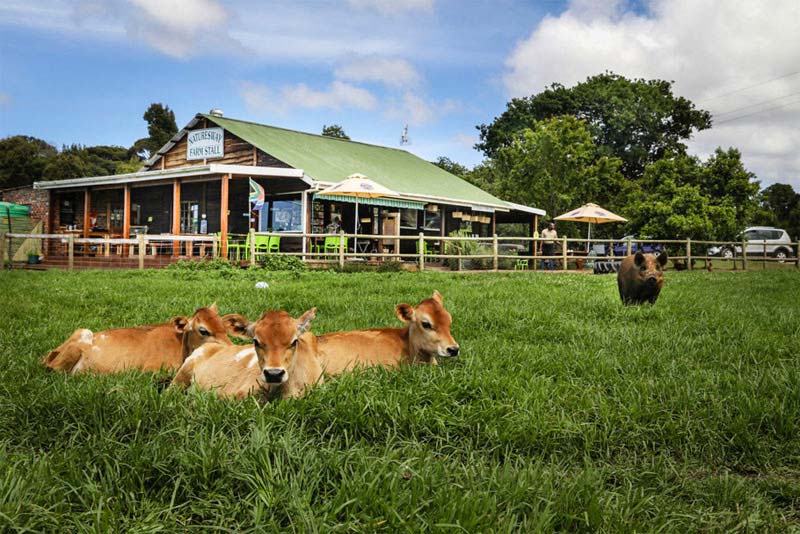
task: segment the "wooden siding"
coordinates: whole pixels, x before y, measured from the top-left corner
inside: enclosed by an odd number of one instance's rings
[[[291,168],[291,166],[275,158],[225,130],[224,137],[224,158],[206,159],[206,163],[254,166],[254,159],[258,166],[262,166],[286,168]],[[197,160],[187,161],[187,140],[185,136],[165,154],[157,159],[150,168],[154,170],[159,169],[170,169],[203,164],[203,160]],[[256,153],[254,158],[254,148]]]

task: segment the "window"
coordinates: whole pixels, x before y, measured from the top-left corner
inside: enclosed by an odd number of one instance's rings
[[[301,200],[269,200],[265,202],[260,214],[259,231],[292,232],[298,232],[302,231],[302,205]]]
[[[424,226],[423,224],[425,230],[441,230],[441,212],[437,210],[438,211],[429,211],[427,208],[424,212]]]
[[[400,208],[400,224],[401,228],[405,228],[418,229],[418,210],[412,209]]]

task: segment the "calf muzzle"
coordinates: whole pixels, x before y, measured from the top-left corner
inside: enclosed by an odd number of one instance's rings
[[[285,369],[281,368],[269,368],[263,370],[263,375],[265,382],[272,384],[283,383],[286,379],[286,373]]]
[[[453,345],[455,346],[450,346],[446,349],[448,356],[453,357],[458,356],[460,349],[461,348],[457,345]]]

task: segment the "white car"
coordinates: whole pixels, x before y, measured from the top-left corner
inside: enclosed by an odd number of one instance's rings
[[[748,255],[763,255],[766,246],[766,253],[782,261],[792,256],[792,249],[790,235],[784,230],[772,227],[750,227],[737,235],[738,242],[746,241],[746,251]],[[724,245],[709,248],[708,253],[714,256],[718,255],[726,260],[742,253],[742,245]]]

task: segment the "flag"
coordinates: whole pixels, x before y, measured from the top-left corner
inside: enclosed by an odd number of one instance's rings
[[[249,201],[254,204],[253,210],[261,210],[263,206],[265,198],[265,191],[263,187],[251,178],[249,178]]]

